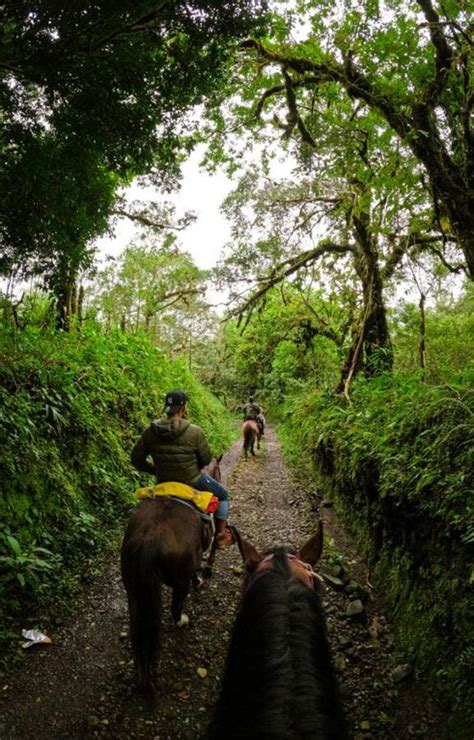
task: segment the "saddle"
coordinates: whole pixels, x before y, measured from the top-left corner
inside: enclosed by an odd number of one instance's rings
[[[197,491],[190,486],[181,482],[171,481],[137,489],[134,494],[137,499],[152,498],[159,496],[169,497],[178,502],[191,508],[199,513],[202,520],[209,521],[212,519],[212,514],[217,510],[219,502],[218,498],[208,491]]]

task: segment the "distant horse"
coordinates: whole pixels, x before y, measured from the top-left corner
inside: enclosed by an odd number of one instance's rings
[[[184,601],[192,585],[197,589],[202,582],[198,574],[201,567],[203,554],[210,545],[213,537],[213,523],[202,520],[198,512],[188,505],[176,501],[168,497],[156,497],[142,500],[132,513],[125,533],[121,551],[121,562],[122,578],[128,597],[131,642],[138,676],[138,684],[145,694],[152,697],[155,691],[156,669],[160,643],[161,603],[161,585],[165,584],[172,589],[171,611],[174,622],[177,626],[185,626],[190,620],[182,611]],[[202,471],[221,481],[219,464],[222,457],[213,459]],[[216,544],[215,539],[208,559],[207,570],[209,576],[215,557]]]
[[[234,531],[247,572],[243,595],[232,634],[222,685],[213,720],[207,735],[208,740],[232,739],[313,740],[341,740],[347,736],[326,636],[324,616],[315,583],[316,576],[311,567],[320,557],[322,550],[322,525],[315,534],[295,555],[286,548],[276,548],[262,555]]]
[[[254,447],[256,442],[258,450],[260,447],[260,437],[261,435],[259,427],[256,421],[252,419],[248,419],[242,423],[243,447],[245,458],[247,460],[249,451],[254,457],[255,455]]]

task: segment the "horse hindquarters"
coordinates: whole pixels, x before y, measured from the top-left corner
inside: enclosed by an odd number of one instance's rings
[[[157,544],[153,539],[139,544],[128,541],[126,536],[122,546],[122,577],[127,593],[129,610],[131,643],[138,677],[138,685],[145,693],[154,694],[155,689],[156,667],[160,644],[161,598],[161,586],[159,571]]]
[[[243,433],[243,447],[245,455],[245,459],[248,459],[248,452],[255,456],[254,446],[255,442],[255,436],[252,427],[245,427]]]

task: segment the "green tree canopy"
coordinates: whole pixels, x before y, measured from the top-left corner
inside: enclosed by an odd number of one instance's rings
[[[234,40],[241,39],[253,29],[265,5],[264,0],[183,0],[91,2],[58,3],[54,0],[7,2],[0,7],[0,114],[2,122],[0,182],[0,267],[4,274],[15,268],[51,274],[75,273],[87,260],[87,243],[105,230],[117,187],[139,174],[149,173],[162,188],[178,174],[180,155],[190,148],[194,123],[186,114],[206,97],[216,95]],[[56,271],[57,260],[67,264]]]
[[[321,139],[321,121],[324,109],[333,107],[338,111],[349,102],[352,108],[351,121],[356,122],[370,111],[376,115],[379,129],[386,132],[386,147],[394,134],[421,166],[427,191],[432,199],[437,227],[443,239],[453,234],[462,250],[469,273],[474,278],[474,144],[473,111],[474,107],[472,37],[468,4],[462,0],[436,4],[429,0],[389,3],[369,2],[362,7],[345,0],[334,3],[302,0],[296,5],[305,22],[306,40],[293,41],[289,25],[281,22],[275,26],[275,33],[267,41],[249,40],[242,45],[249,52],[243,72],[247,77],[247,99],[260,93],[255,112],[260,118],[273,100],[282,100],[286,113],[284,120],[273,110],[273,121],[287,139],[296,134],[306,146],[318,149]],[[346,128],[345,137],[351,136],[351,130]]]
[[[108,263],[98,274],[94,284],[89,290],[93,297],[88,300],[106,326],[120,328],[126,332],[145,332],[171,355],[189,352],[197,340],[208,335],[209,325],[212,319],[206,299],[207,273],[196,266],[189,254],[180,250],[171,234],[160,240],[147,235],[140,243],[130,244],[118,258],[109,258]]]

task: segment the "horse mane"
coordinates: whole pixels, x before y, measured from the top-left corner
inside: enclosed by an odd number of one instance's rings
[[[210,730],[209,738],[270,737],[274,740],[294,740],[298,738],[340,740],[345,737],[342,715],[326,637],[324,617],[318,594],[310,590],[296,578],[291,578],[285,549],[279,548],[273,551],[274,557],[271,568],[253,577],[245,592],[237,615],[226,665],[221,694]]]

